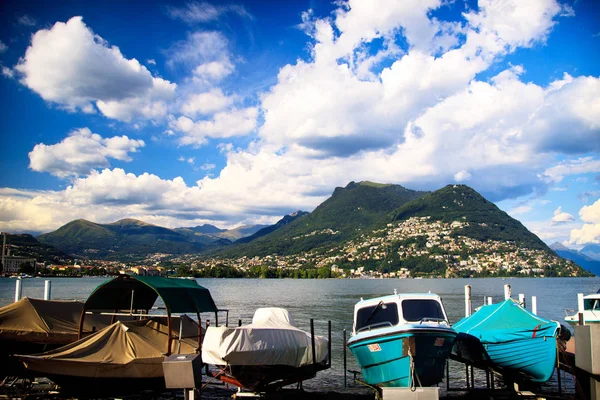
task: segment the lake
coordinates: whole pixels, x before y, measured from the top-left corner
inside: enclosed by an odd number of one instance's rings
[[[229,324],[235,326],[240,318],[244,324],[250,323],[255,310],[261,307],[282,307],[288,309],[299,328],[309,331],[311,317],[315,322],[315,334],[327,336],[327,321],[332,321],[332,368],[318,374],[316,378],[303,384],[308,389],[314,388],[339,391],[343,391],[343,329],[347,329],[349,335],[352,328],[353,306],[361,298],[369,298],[393,293],[395,288],[399,292],[432,292],[441,295],[451,323],[455,323],[464,316],[464,285],[472,285],[472,296],[473,308],[482,305],[485,297],[492,296],[494,303],[503,300],[505,283],[511,285],[513,298],[518,298],[519,293],[525,294],[528,309],[531,302],[531,296],[537,296],[538,315],[563,322],[566,308],[577,309],[577,293],[595,293],[600,287],[600,278],[591,278],[518,278],[454,279],[359,279],[355,280],[333,279],[320,280],[266,279],[197,279],[199,284],[209,289],[218,307],[229,310]],[[107,278],[52,278],[52,299],[75,299],[84,301],[97,286]],[[42,298],[44,290],[44,279],[32,278],[23,280],[23,296]],[[15,279],[0,278],[0,305],[6,305],[14,300]],[[347,352],[348,369],[358,369],[352,355]]]

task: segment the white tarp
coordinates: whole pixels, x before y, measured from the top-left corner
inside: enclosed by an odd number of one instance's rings
[[[204,338],[202,348],[202,359],[204,363],[215,365],[285,365],[297,367],[313,363],[312,356],[312,349],[310,333],[305,332],[293,326],[293,319],[285,309],[279,308],[261,308],[256,311],[251,324],[236,328],[218,327],[209,327]],[[315,335],[316,361],[321,363],[326,361],[328,354],[328,340],[324,337]]]

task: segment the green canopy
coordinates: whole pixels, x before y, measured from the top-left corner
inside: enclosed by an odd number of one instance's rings
[[[159,295],[162,299],[169,313],[208,312],[217,312],[217,308],[208,289],[201,286],[194,280],[158,277],[122,275],[97,287],[87,300],[84,309],[89,310],[150,310]]]

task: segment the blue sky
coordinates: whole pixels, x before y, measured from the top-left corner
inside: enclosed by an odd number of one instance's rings
[[[220,227],[273,222],[296,209],[311,211],[341,185],[362,180],[401,184],[411,189],[434,190],[455,182],[470,185],[549,243],[558,241],[575,248],[600,241],[600,4],[596,1],[517,0],[445,1],[438,0],[370,1],[343,2],[305,1],[281,2],[162,2],[158,1],[98,2],[63,1],[53,5],[40,1],[4,2],[0,7],[0,142],[4,174],[0,179],[0,230],[15,232],[49,232],[78,217],[102,223],[129,217],[168,227],[191,226],[209,222]]]

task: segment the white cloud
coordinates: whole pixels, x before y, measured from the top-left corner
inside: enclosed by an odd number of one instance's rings
[[[156,118],[164,115],[165,101],[171,98],[177,86],[160,78],[154,78],[148,70],[135,59],[128,59],[124,57],[117,46],[109,46],[107,42],[99,36],[94,34],[83,22],[81,17],[74,17],[65,23],[57,22],[52,28],[40,30],[33,35],[31,44],[15,69],[22,75],[21,82],[46,100],[71,110],[80,109],[88,111],[95,101],[100,110],[108,117],[128,121],[135,116],[146,118]]]
[[[570,214],[562,210],[562,207],[559,206],[555,211],[552,220],[552,224],[555,225],[573,222],[575,218]]]
[[[242,109],[235,109],[217,113],[211,119],[194,121],[188,117],[182,116],[177,119],[170,120],[170,128],[179,131],[183,134],[179,142],[184,145],[200,145],[205,144],[208,138],[225,138],[235,136],[242,136],[253,132],[257,125],[258,109],[253,107]]]
[[[545,170],[544,176],[551,181],[557,183],[561,181],[565,176],[572,175],[576,175],[588,173],[595,173],[600,172],[600,160],[595,159],[592,157],[581,157],[576,159],[564,161],[552,167]]]
[[[200,168],[201,170],[208,171],[213,169],[217,166],[214,164],[208,163],[204,163]]]
[[[88,174],[95,168],[101,168],[109,166],[109,158],[125,161],[131,161],[129,154],[136,151],[145,145],[143,140],[130,139],[126,136],[117,136],[109,138],[103,138],[99,135],[91,132],[87,127],[72,131],[62,142],[53,145],[37,144],[29,154],[30,164],[31,169],[38,172],[47,172],[62,178]]]
[[[204,63],[197,66],[193,71],[194,76],[198,81],[203,82],[218,82],[233,73],[235,69],[234,65],[227,59],[220,61],[213,61]]]
[[[584,225],[577,229],[573,229],[571,232],[569,241],[571,244],[582,245],[591,243],[600,244],[600,199],[591,205],[582,207],[579,213],[579,217],[584,223]]]
[[[154,66],[156,66],[156,61],[153,59],[149,59],[145,62],[147,62],[147,64]]]
[[[37,21],[32,17],[26,14],[24,14],[17,19],[17,22],[18,24],[30,27],[35,26],[37,23]]]
[[[533,210],[533,207],[530,205],[521,205],[511,209],[508,213],[512,216],[516,216],[520,215],[527,214]]]
[[[194,2],[187,2],[184,8],[169,7],[168,12],[169,16],[174,19],[180,19],[189,24],[201,23],[205,23],[218,20],[224,15],[230,13],[243,17],[251,19],[253,18],[251,14],[247,12],[243,6],[234,4],[224,5],[214,5],[204,2]]]
[[[14,71],[7,67],[0,65],[2,75],[7,78],[11,79],[15,77]]]
[[[8,47],[6,44],[1,41],[0,42],[0,54],[5,53],[3,52],[7,51]]]
[[[208,115],[222,110],[232,105],[236,98],[236,96],[226,96],[220,88],[214,88],[207,92],[189,95],[187,99],[181,108],[181,112],[185,115],[190,117],[194,117],[198,115]]]
[[[454,175],[454,180],[458,182],[462,182],[470,180],[472,176],[473,175],[466,170],[461,170]]]

